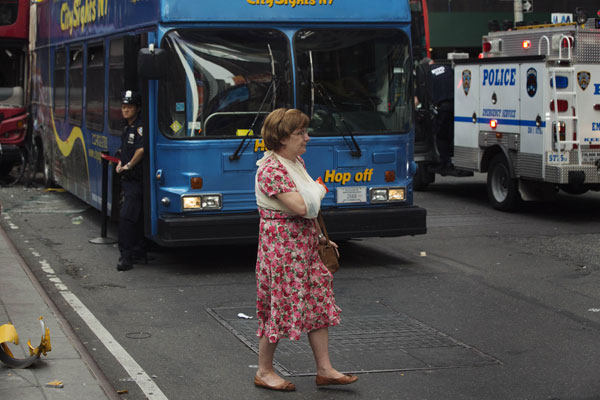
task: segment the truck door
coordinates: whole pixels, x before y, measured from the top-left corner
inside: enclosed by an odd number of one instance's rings
[[[454,156],[453,161],[456,168],[479,169],[479,159],[480,159],[478,142],[480,111],[479,107],[480,77],[479,65],[463,65],[457,64],[454,70],[455,91],[454,98],[455,116],[454,129],[455,133],[454,142]]]

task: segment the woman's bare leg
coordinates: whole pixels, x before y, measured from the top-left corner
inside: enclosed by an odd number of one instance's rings
[[[264,336],[259,339],[259,355],[257,376],[268,385],[277,386],[284,383],[286,381],[276,373],[273,367],[274,354],[278,343],[270,343],[265,335]]]
[[[308,333],[309,340],[315,359],[317,367],[317,375],[323,376],[329,378],[339,378],[343,376],[343,374],[333,368],[329,357],[328,344],[328,328],[325,327],[312,331]]]

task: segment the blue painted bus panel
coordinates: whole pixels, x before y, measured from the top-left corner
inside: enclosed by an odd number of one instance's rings
[[[338,167],[362,167],[367,165],[368,159],[368,148],[361,148],[362,153],[361,157],[356,157],[352,155],[352,151],[348,149],[338,149],[336,152],[337,159],[337,163]]]
[[[37,46],[79,39],[85,37],[107,35],[119,30],[156,24],[160,18],[160,0],[67,0],[59,1],[55,0],[37,3],[38,30],[37,37]]]
[[[325,21],[330,22],[406,22],[410,22],[410,11],[408,2],[402,1],[378,0],[371,0],[367,2],[363,0],[214,0],[205,0],[201,2],[197,0],[163,0],[162,20],[166,22],[183,21],[229,21],[258,23],[263,22],[298,22],[302,21],[319,22]]]
[[[62,1],[45,1],[37,4],[38,10],[38,31],[37,46],[109,34],[120,30],[152,25],[162,22],[232,22],[241,23],[308,22],[341,22],[345,23],[368,22],[408,23],[410,19],[410,10],[407,1],[372,0],[367,3],[362,0],[201,0],[64,0]]]
[[[263,151],[253,152],[248,150],[241,154],[240,160],[230,160],[229,157],[240,142],[234,139],[211,143],[209,152],[206,148],[207,142],[163,143],[158,145],[161,155],[155,168],[162,170],[162,179],[158,186],[158,198],[168,197],[171,203],[167,206],[159,205],[159,214],[181,212],[181,195],[219,193],[223,195],[223,212],[250,211],[255,209],[254,185],[256,161],[264,155]],[[336,204],[334,193],[336,187],[365,186],[369,187],[386,186],[409,186],[410,178],[406,163],[399,163],[398,159],[403,159],[402,154],[407,154],[409,135],[402,136],[400,142],[395,134],[384,137],[379,137],[377,143],[370,142],[368,146],[362,146],[363,156],[352,161],[350,150],[341,145],[336,138],[312,138],[304,156],[309,174],[314,178],[321,177],[330,191],[323,202],[324,206],[331,206]],[[191,176],[203,178],[203,187],[199,190],[191,190],[190,185]],[[385,182],[385,173],[392,169],[396,174],[396,180],[392,182]],[[359,142],[364,140],[369,137],[358,137]],[[368,206],[368,202],[364,204],[357,206]],[[202,213],[214,213],[213,210]],[[255,147],[250,142],[249,147]],[[412,202],[412,192],[410,196]]]

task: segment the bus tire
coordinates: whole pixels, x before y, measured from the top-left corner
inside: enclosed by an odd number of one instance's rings
[[[429,184],[435,182],[435,173],[428,171],[428,165],[424,163],[417,163],[417,169],[415,174],[413,177],[413,189],[416,191],[423,191],[427,190]]]
[[[519,208],[521,201],[517,179],[510,177],[510,168],[507,160],[504,154],[497,154],[492,158],[488,172],[487,179],[487,189],[489,200],[493,207],[502,211],[513,211]]]
[[[43,155],[43,174],[44,186],[47,188],[51,188],[56,186],[56,181],[55,183],[52,167],[52,160],[43,147],[37,151],[41,151]]]

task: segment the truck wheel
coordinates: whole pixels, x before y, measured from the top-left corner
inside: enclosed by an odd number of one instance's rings
[[[521,200],[520,194],[518,188],[518,183],[517,179],[511,178],[508,162],[503,154],[498,154],[492,159],[488,173],[487,180],[487,190],[489,199],[493,207],[499,210],[506,211],[510,211],[515,210],[519,207]]]
[[[416,172],[413,178],[413,189],[416,191],[425,191],[430,183],[433,183],[435,180],[435,173],[429,172],[427,168],[427,164],[423,163],[418,163]]]
[[[578,195],[585,194],[589,189],[590,188],[584,186],[581,184],[568,184],[566,185],[559,185],[560,189],[569,194],[574,195]]]

